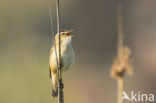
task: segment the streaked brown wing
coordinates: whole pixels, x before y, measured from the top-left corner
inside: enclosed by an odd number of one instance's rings
[[[51,70],[49,65],[49,71],[50,77],[52,80]]]
[[[50,64],[50,60],[53,50],[53,46],[52,46],[50,51],[49,58],[49,62]],[[50,78],[52,78],[50,65],[49,63],[49,70]]]

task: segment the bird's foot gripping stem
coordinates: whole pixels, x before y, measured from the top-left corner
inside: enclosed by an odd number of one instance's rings
[[[64,85],[62,81],[63,80],[59,80],[60,84],[60,88],[63,89],[64,87]]]

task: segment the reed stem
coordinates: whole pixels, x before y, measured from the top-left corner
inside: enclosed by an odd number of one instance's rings
[[[118,83],[118,102],[116,103],[123,103],[122,94],[123,96],[124,83],[124,78],[122,76],[120,79],[119,77],[117,81]]]
[[[58,103],[64,103],[64,96],[63,89],[62,85],[63,87],[62,78],[62,70],[60,69],[62,69],[61,54],[61,43],[60,28],[60,9],[59,0],[56,0],[56,4],[57,16],[57,32],[59,35],[59,55],[58,53],[59,57],[59,65],[57,69],[57,73],[58,77],[57,75],[58,79]]]
[[[118,41],[119,39],[118,46],[118,57],[121,62],[123,53],[121,52],[123,52],[122,47],[123,49],[123,24],[122,19],[123,21],[122,14],[122,5],[120,0],[119,0],[118,7],[118,38],[119,36]],[[123,96],[124,83],[124,79],[123,75],[117,79],[118,85],[118,102],[116,103],[123,103],[122,94]]]
[[[118,44],[118,54],[119,58],[121,58],[122,50],[121,48],[123,48],[123,28],[122,15],[122,5],[120,4],[118,4],[118,41],[119,39]]]

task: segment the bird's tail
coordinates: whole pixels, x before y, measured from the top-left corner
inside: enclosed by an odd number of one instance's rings
[[[55,90],[52,86],[52,95],[53,97],[57,97],[58,95],[58,89]]]
[[[53,97],[57,97],[58,95],[58,90],[57,83],[58,85],[57,80],[57,75],[52,75],[52,95]]]

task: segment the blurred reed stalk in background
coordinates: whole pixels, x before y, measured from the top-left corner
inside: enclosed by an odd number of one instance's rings
[[[118,85],[118,102],[116,103],[123,103],[122,96],[122,95],[124,88],[124,74],[127,73],[128,75],[132,75],[132,70],[133,68],[131,64],[132,59],[130,57],[131,53],[130,49],[126,46],[124,46],[123,31],[122,16],[122,6],[120,2],[119,1],[118,8],[118,53],[116,58],[115,59],[111,69],[111,77],[115,78],[117,80],[118,84],[117,87]]]

